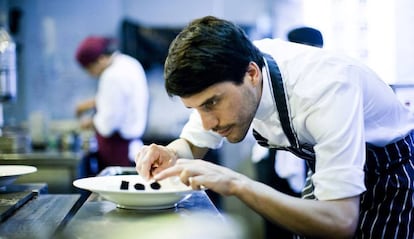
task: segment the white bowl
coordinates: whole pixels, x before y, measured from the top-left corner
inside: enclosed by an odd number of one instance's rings
[[[26,174],[32,173],[37,171],[37,168],[32,166],[18,165],[0,165],[0,187],[3,187],[13,183],[19,176]]]
[[[177,203],[189,197],[193,191],[191,188],[182,183],[178,179],[166,179],[158,182],[161,187],[158,189],[151,188],[151,182],[148,182],[138,175],[118,175],[114,176],[101,176],[78,179],[73,182],[73,186],[97,193],[104,198],[117,204],[118,208],[137,209],[163,209],[175,207]],[[137,184],[144,185],[146,189],[142,190],[138,190],[133,187]],[[128,182],[129,185],[128,189],[121,189],[122,181]]]

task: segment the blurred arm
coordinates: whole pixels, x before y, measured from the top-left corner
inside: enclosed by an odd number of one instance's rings
[[[84,101],[77,105],[76,110],[76,117],[79,117],[84,113],[95,108],[96,107],[96,103],[94,98],[92,99],[91,99]]]

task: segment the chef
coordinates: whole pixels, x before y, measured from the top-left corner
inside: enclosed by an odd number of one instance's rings
[[[83,40],[78,47],[76,53],[76,58],[78,62],[92,77],[96,77],[99,81],[97,92],[94,99],[87,100],[79,104],[76,109],[76,114],[81,120],[82,128],[94,128],[98,144],[98,161],[99,171],[108,166],[129,166],[134,165],[134,157],[143,144],[141,138],[144,132],[147,121],[147,112],[149,96],[146,77],[144,70],[140,63],[135,59],[116,50],[114,39],[104,37],[90,36]],[[80,117],[92,109],[97,112],[91,118]]]
[[[235,196],[262,216],[302,237],[323,238],[414,238],[413,184],[414,180],[414,145],[413,140],[414,116],[399,101],[388,85],[366,66],[352,59],[319,48],[273,39],[267,39],[251,42],[240,27],[228,21],[209,16],[192,21],[171,44],[164,71],[166,91],[171,96],[178,96],[186,107],[194,109],[179,138],[166,146],[154,145],[144,146],[136,158],[136,169],[143,177],[159,180],[176,175],[180,177],[181,181],[195,189],[206,188],[227,196]],[[230,169],[201,160],[207,149],[220,147],[224,139],[232,143],[239,142],[245,138],[251,126],[254,130],[254,135],[260,145],[290,151],[306,161],[309,167],[308,177],[301,198],[292,197]]]

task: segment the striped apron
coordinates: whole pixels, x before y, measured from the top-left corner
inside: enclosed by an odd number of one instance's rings
[[[367,190],[361,195],[359,224],[354,238],[369,239],[391,238],[400,239],[414,239],[414,147],[414,131],[406,137],[394,143],[381,147],[376,147],[367,143],[366,163],[364,168],[365,174],[365,183]],[[264,54],[268,65],[273,93],[282,128],[291,145],[290,147],[277,147],[276,149],[283,150],[287,150],[299,157],[305,159],[308,166],[308,173],[305,186],[302,192],[302,198],[305,199],[317,200],[314,194],[314,187],[311,178],[315,169],[315,155],[312,145],[301,144],[297,137],[290,121],[287,106],[287,99],[284,90],[282,78],[278,67],[276,63],[270,55]],[[259,144],[269,148],[268,140],[261,136],[257,131],[253,130],[253,134]],[[298,236],[295,238],[304,238]]]

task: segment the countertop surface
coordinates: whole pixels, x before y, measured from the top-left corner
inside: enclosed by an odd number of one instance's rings
[[[3,207],[9,207],[8,212],[2,214],[2,220],[0,223],[0,237],[9,239],[26,238],[39,239],[52,238],[58,228],[65,221],[76,204],[81,198],[79,194],[68,194],[64,195],[54,194],[47,194],[45,184],[26,184],[24,185],[10,185],[0,190],[0,201]],[[13,207],[13,201],[18,202]],[[12,201],[7,200],[12,199]]]
[[[235,221],[219,212],[208,196],[205,191],[195,191],[187,198],[180,202],[174,208],[159,210],[138,210],[118,208],[115,203],[105,200],[95,193],[69,194],[50,194],[36,189],[34,196],[20,205],[13,208],[14,212],[5,216],[0,224],[0,238],[20,238],[95,238],[115,238],[119,239],[128,238],[170,238],[185,239],[190,238],[229,239],[244,238],[241,229]],[[10,197],[10,192],[2,191],[0,195],[0,199]],[[22,187],[26,190],[33,190],[33,187]]]
[[[214,232],[219,233],[217,236],[205,237],[206,238],[235,238],[228,235],[237,235],[237,231],[231,229],[233,224],[224,217],[214,206],[204,191],[199,191],[193,193],[189,198],[182,201],[175,207],[170,209],[156,210],[139,210],[123,209],[117,208],[114,203],[104,200],[94,200],[85,202],[83,205],[60,234],[59,237],[66,238],[171,238],[201,238]]]
[[[21,153],[8,153],[0,154],[0,160],[2,164],[11,163],[16,163],[23,162],[27,163],[34,162],[37,164],[65,164],[74,165],[81,161],[84,154],[82,151],[77,152],[67,151],[51,151],[36,151]]]
[[[47,183],[47,186],[50,193],[66,194],[67,193],[75,193],[76,191],[72,184],[73,181],[78,178],[83,177],[84,173],[83,157],[84,153],[83,152],[61,151],[55,151],[48,150],[44,151],[36,151],[21,153],[10,153],[0,154],[0,165],[27,165],[36,167],[37,171],[33,173],[20,176],[15,183]]]

